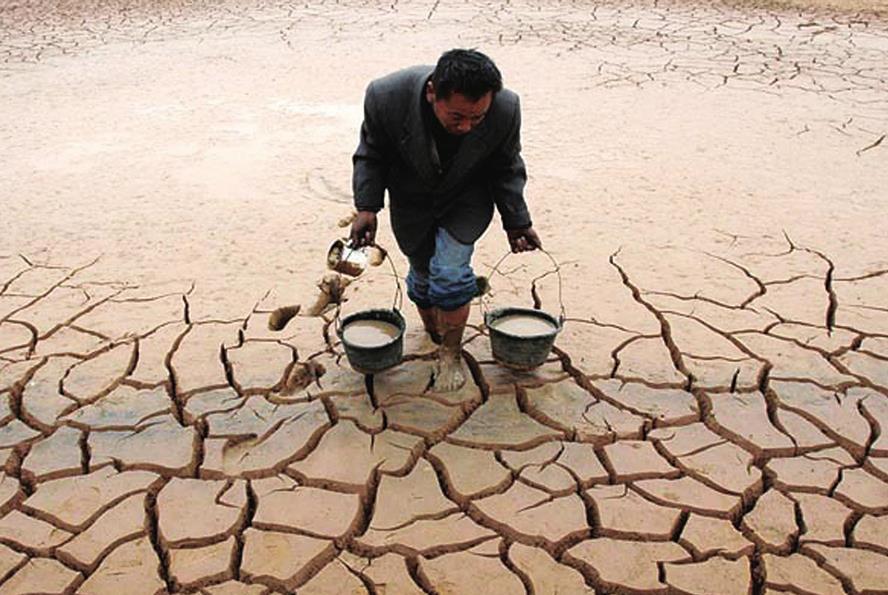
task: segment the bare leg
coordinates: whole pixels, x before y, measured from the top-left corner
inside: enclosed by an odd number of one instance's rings
[[[466,376],[463,370],[460,354],[462,338],[470,310],[470,305],[466,304],[455,310],[451,311],[438,310],[438,327],[442,340],[438,350],[438,360],[436,365],[433,390],[437,392],[450,392],[458,390],[465,384]]]
[[[431,308],[421,308],[417,306],[417,310],[422,320],[425,329],[434,344],[441,345],[441,335],[438,324],[438,309],[433,307]]]

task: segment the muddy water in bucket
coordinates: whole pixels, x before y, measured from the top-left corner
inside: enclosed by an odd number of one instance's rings
[[[347,341],[354,346],[366,348],[377,347],[390,343],[396,339],[400,333],[400,329],[393,324],[379,320],[357,320],[345,326],[342,333],[343,339]]]
[[[338,332],[350,364],[354,370],[360,373],[369,374],[380,372],[401,363],[403,355],[403,336],[407,325],[398,309],[374,309],[354,313],[342,319]]]
[[[403,346],[406,323],[400,312],[403,296],[397,271],[394,264],[384,251],[380,249],[381,253],[391,266],[396,289],[394,300],[391,309],[373,309],[356,312],[342,318],[337,325],[337,333],[340,337],[348,360],[352,368],[359,373],[372,374],[380,372],[399,364],[403,357]]]
[[[561,307],[561,313],[559,318],[541,310],[518,307],[503,307],[484,312],[484,320],[489,332],[492,355],[499,364],[515,370],[529,371],[543,364],[552,350],[556,336],[561,331],[565,318],[562,294],[562,283],[559,263],[547,252],[540,247],[536,248],[550,260],[554,268],[547,273],[536,278],[531,288],[538,309],[541,305],[536,290],[536,282],[549,274],[555,273],[558,281],[558,300]],[[512,253],[508,251],[494,266],[492,270],[498,272],[500,264]]]
[[[511,314],[498,319],[492,323],[492,327],[500,331],[513,335],[521,337],[526,337],[544,335],[554,332],[557,327],[549,321],[539,317],[520,314]]]

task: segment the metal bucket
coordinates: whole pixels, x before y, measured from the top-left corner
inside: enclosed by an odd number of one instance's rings
[[[484,313],[484,322],[488,330],[493,357],[500,364],[513,370],[529,371],[543,364],[549,356],[556,337],[563,327],[566,317],[562,294],[563,284],[560,271],[561,267],[551,254],[541,248],[537,249],[551,261],[554,268],[546,273],[537,277],[533,280],[531,293],[534,297],[535,308],[503,307],[487,311],[483,297],[481,302]],[[538,318],[544,320],[553,326],[552,331],[531,335],[517,335],[495,327],[496,321],[509,315],[520,315]],[[536,292],[536,282],[551,274],[555,274],[558,282],[558,297],[560,308],[560,316],[556,317],[539,309],[541,302]],[[491,274],[499,271],[499,266],[512,254],[508,251],[492,268]]]
[[[372,309],[353,313],[343,318],[337,329],[337,333],[344,347],[349,362],[352,368],[359,373],[368,374],[377,373],[392,367],[400,363],[403,357],[403,339],[406,328],[406,322],[398,309]],[[375,320],[389,323],[395,325],[399,330],[398,335],[390,342],[380,346],[368,347],[355,345],[346,340],[344,336],[344,329],[351,323],[360,320]]]
[[[505,307],[493,310],[485,314],[485,324],[489,331],[491,347],[494,359],[503,366],[517,370],[526,371],[536,368],[545,362],[550,353],[557,335],[562,330],[562,321],[543,311],[526,308],[514,307]],[[520,315],[540,318],[552,324],[553,328],[551,332],[535,335],[517,335],[498,329],[495,324],[497,320],[510,315]]]
[[[406,322],[400,311],[403,304],[403,293],[396,268],[392,259],[384,249],[375,246],[382,259],[389,260],[395,285],[395,292],[393,304],[391,309],[369,309],[356,312],[339,319],[341,304],[337,309],[335,319],[337,321],[336,330],[344,348],[350,365],[357,372],[365,374],[374,374],[392,367],[400,363],[403,358],[403,347]],[[356,345],[345,339],[344,331],[349,324],[361,320],[374,320],[392,324],[398,328],[398,335],[390,342],[377,346],[371,347]]]

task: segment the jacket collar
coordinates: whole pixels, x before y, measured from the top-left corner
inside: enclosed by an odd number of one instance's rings
[[[425,101],[424,91],[426,83],[433,69],[429,67],[428,71],[418,76],[411,86],[410,94],[411,98],[405,118],[401,137],[399,143],[405,159],[412,163],[417,171],[421,176],[430,180],[435,179],[437,170],[432,161],[432,154],[433,140],[423,121],[422,106],[421,102]]]

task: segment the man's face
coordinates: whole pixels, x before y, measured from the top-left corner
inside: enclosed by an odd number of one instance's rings
[[[426,91],[426,97],[432,106],[435,115],[447,133],[454,135],[464,135],[468,133],[480,123],[486,115],[492,102],[493,96],[492,92],[487,93],[476,101],[473,101],[464,95],[454,91],[446,99],[437,97],[433,84],[429,82]]]

